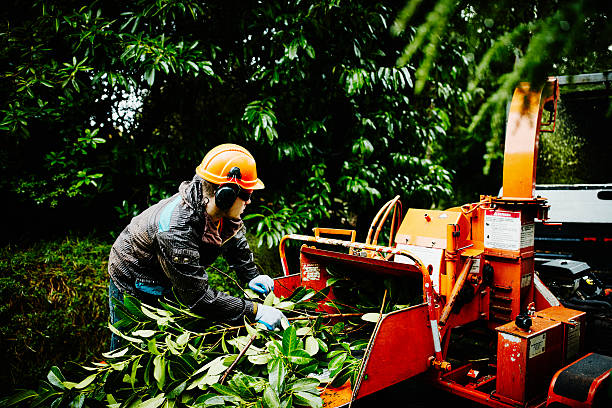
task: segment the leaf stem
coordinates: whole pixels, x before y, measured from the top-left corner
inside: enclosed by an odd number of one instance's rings
[[[228,368],[220,379],[219,384],[223,384],[226,378],[246,352],[250,347],[256,338],[258,334],[254,333],[249,339],[247,343],[243,349],[241,351],[237,357]]]

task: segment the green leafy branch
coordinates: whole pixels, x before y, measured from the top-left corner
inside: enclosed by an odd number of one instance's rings
[[[283,407],[303,406],[317,408],[322,407],[321,384],[341,385],[354,375],[361,361],[352,354],[365,347],[363,341],[347,343],[345,326],[343,322],[328,327],[320,316],[302,314],[292,319],[293,324],[281,332],[269,332],[245,322],[244,326],[210,325],[178,303],[171,301],[160,302],[160,307],[151,307],[127,295],[120,307],[120,321],[109,329],[123,340],[124,345],[119,349],[104,355],[105,360],[81,367],[82,379],[77,382],[68,381],[58,367],[53,367],[37,391],[24,390],[2,401],[6,406],[68,406],[79,407],[104,404],[114,407],[133,405],[143,407],[171,407],[178,406],[201,407],[225,406],[258,407]],[[263,303],[273,305],[289,313],[298,309],[314,310],[326,294],[299,287],[287,299],[280,299],[270,293]],[[220,382],[228,374],[232,374],[227,382]]]

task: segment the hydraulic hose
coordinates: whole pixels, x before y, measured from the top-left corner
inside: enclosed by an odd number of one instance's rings
[[[581,299],[573,297],[567,300],[560,300],[563,305],[570,308],[582,308],[587,307],[593,311],[600,311],[598,312],[608,311],[612,310],[612,305],[608,302],[602,300],[588,299]]]

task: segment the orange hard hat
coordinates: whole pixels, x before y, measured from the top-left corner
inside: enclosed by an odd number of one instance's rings
[[[247,190],[263,189],[265,184],[257,177],[256,164],[252,155],[244,148],[235,144],[223,144],[215,147],[207,153],[201,163],[196,169],[196,174],[208,181],[214,184],[234,183]]]

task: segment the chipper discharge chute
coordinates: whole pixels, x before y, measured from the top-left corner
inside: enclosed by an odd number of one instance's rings
[[[554,127],[558,89],[557,79],[551,79],[543,86],[534,90],[529,84],[521,84],[516,90],[511,104],[506,133],[503,196],[481,196],[479,202],[442,211],[409,209],[402,220],[399,196],[385,204],[376,216],[365,243],[355,242],[355,231],[316,228],[314,236],[290,235],[281,240],[280,253],[285,276],[277,279],[276,296],[287,296],[299,285],[323,291],[338,270],[356,276],[364,282],[397,278],[410,282],[406,290],[416,290],[418,300],[409,306],[384,312],[385,297],[354,383],[340,388],[325,388],[322,397],[327,407],[346,405],[420,374],[433,385],[470,400],[493,407],[537,407],[561,403],[573,407],[595,406],[605,397],[612,361],[610,357],[584,353],[585,312],[564,308],[534,272],[534,221],[547,219],[548,206],[545,198],[534,197],[538,134]],[[284,249],[287,240],[303,241],[299,256],[299,271],[289,271]],[[391,213],[391,240],[388,246],[376,245],[380,230]],[[333,312],[329,305],[341,294],[331,286],[326,300],[320,302],[320,310]],[[349,235],[350,239],[331,239],[329,235]],[[546,110],[551,110],[548,124],[542,118]]]

